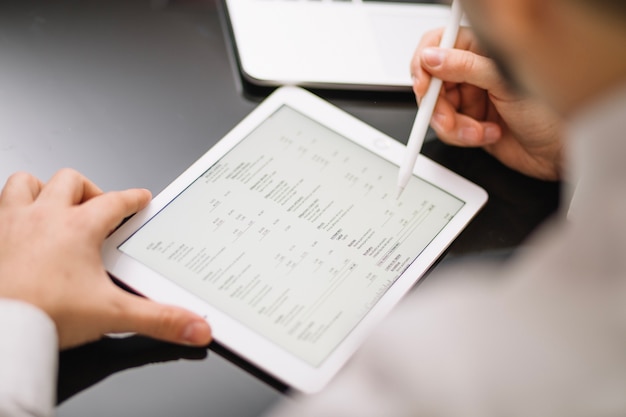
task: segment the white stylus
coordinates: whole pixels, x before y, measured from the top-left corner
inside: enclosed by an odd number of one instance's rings
[[[442,80],[432,77],[427,91],[420,103],[414,123],[409,136],[405,158],[400,168],[398,178],[398,197],[399,199],[406,186],[412,176],[416,161],[422,147],[424,140],[442,85]],[[463,13],[461,7],[459,0],[453,0],[450,17],[442,37],[439,47],[444,48],[453,48],[457,37]]]

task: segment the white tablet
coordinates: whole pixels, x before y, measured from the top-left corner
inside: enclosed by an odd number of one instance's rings
[[[296,390],[311,393],[322,388],[350,357],[368,333],[430,267],[487,201],[486,191],[420,155],[414,177],[398,200],[396,181],[405,146],[304,90],[286,86],[275,92],[143,209],[108,238],[103,249],[105,266],[112,275],[136,291],[159,302],[182,306],[203,315],[212,326],[214,338],[240,357]]]

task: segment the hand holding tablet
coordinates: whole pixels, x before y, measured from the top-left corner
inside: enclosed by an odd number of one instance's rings
[[[204,316],[211,323],[215,339],[246,360],[295,389],[309,393],[320,389],[340,369],[370,330],[420,278],[486,202],[486,193],[475,185],[420,155],[414,177],[400,199],[396,200],[397,165],[403,159],[404,146],[304,90],[286,86],[276,91],[227,135],[163,191],[149,206],[120,227],[104,244],[105,265],[113,276],[149,298],[186,307]]]

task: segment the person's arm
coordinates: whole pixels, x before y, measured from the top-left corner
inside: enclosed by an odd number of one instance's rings
[[[626,347],[623,299],[623,281],[610,274],[603,275],[597,265],[585,266],[585,254],[575,252],[573,241],[584,239],[584,232],[551,240],[555,230],[550,229],[529,258],[501,270],[467,265],[445,274],[434,274],[380,325],[361,350],[322,392],[281,404],[270,417],[431,417],[482,417],[527,416],[576,417],[625,415],[626,410]],[[572,266],[571,253],[581,259]],[[546,236],[554,244],[546,246]]]
[[[56,377],[57,379],[58,342],[54,323],[44,312],[29,304],[19,301],[7,299],[0,299],[0,331],[2,338],[0,345],[0,417],[51,417],[54,413]]]
[[[191,345],[206,345],[210,340],[210,330],[203,318],[180,308],[161,305],[123,291],[110,280],[102,264],[100,250],[103,240],[123,219],[144,207],[151,198],[147,190],[133,190],[105,193],[79,173],[67,169],[59,172],[46,184],[25,172],[11,176],[0,194],[0,330],[2,337],[0,344],[0,416],[52,416],[54,409],[58,350],[92,341],[112,332],[136,332],[163,340]]]
[[[2,337],[0,344],[0,417],[35,416],[53,416],[54,410],[58,350],[97,340],[107,333],[133,332],[176,343],[202,346],[208,344],[211,337],[210,328],[202,317],[180,308],[159,304],[126,292],[115,285],[105,271],[100,254],[102,242],[123,219],[144,207],[151,198],[148,190],[131,190],[105,193],[75,170],[60,170],[46,185],[27,173],[17,173],[9,178],[0,195],[0,330]]]

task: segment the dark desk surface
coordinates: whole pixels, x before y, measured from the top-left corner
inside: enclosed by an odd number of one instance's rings
[[[221,12],[214,0],[163,1],[159,0],[67,0],[52,2],[45,0],[4,0],[0,6],[0,182],[16,170],[28,170],[45,180],[61,167],[70,166],[80,170],[106,190],[140,186],[158,192],[254,108],[260,98],[242,88],[221,20]],[[59,378],[59,416],[257,416],[281,396],[278,391],[212,351],[176,347],[141,338],[106,340],[61,354]],[[514,248],[558,205],[558,185],[538,182],[509,171],[481,151],[449,148],[436,141],[427,142],[424,153],[485,187],[492,197],[486,208],[454,244],[447,256]],[[324,92],[332,102],[393,137],[406,139],[416,110],[413,103],[405,97],[388,97]]]

